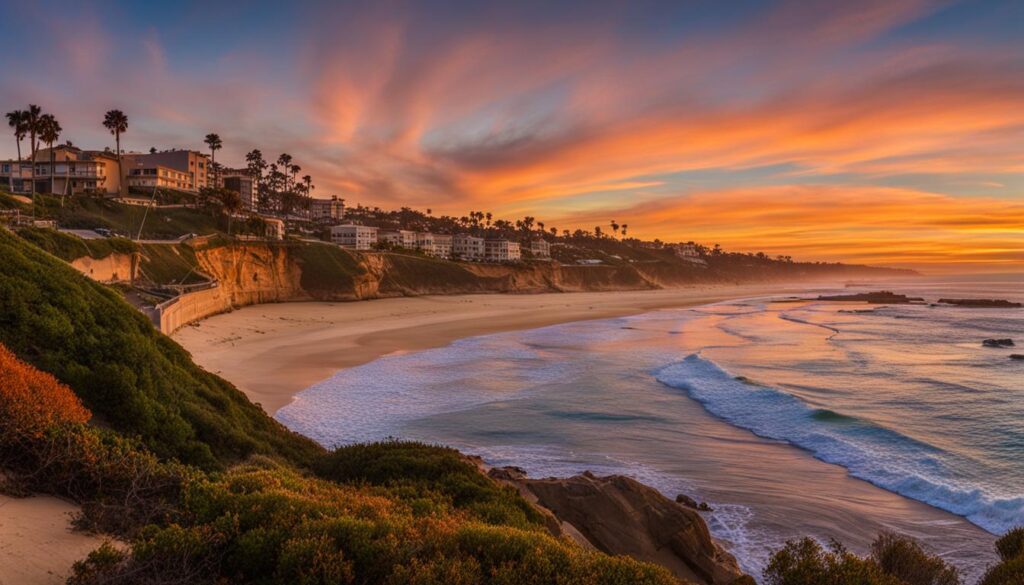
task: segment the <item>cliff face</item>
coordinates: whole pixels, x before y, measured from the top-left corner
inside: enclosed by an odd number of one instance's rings
[[[702,282],[731,282],[782,279],[792,280],[814,276],[798,270],[727,266],[717,267],[661,260],[591,266],[563,265],[556,262],[538,262],[510,265],[458,263],[405,254],[350,252],[329,244],[289,242],[281,243],[245,242],[219,246],[200,243],[194,247],[183,245],[175,256],[179,260],[192,257],[194,265],[188,273],[209,275],[217,284],[214,288],[185,294],[159,308],[161,330],[168,335],[181,326],[214,314],[257,303],[299,301],[345,301],[402,296],[485,293],[526,293],[635,290],[666,288]],[[158,259],[151,253],[147,266],[149,271],[159,273]]]
[[[668,499],[655,490],[625,476],[598,477],[588,473],[568,478],[529,479],[517,468],[499,468],[489,471],[492,478],[515,487],[531,502],[554,515],[561,524],[554,533],[567,535],[609,554],[624,555],[665,566],[681,580],[708,585],[730,585],[742,576],[735,558],[719,546],[712,538],[704,520],[697,511]]]
[[[138,258],[136,254],[113,253],[103,258],[97,259],[87,256],[77,258],[71,262],[71,266],[78,270],[87,276],[99,282],[107,283],[128,282],[132,281],[136,274]]]

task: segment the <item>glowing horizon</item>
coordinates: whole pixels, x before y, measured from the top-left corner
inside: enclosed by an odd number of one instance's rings
[[[112,144],[99,122],[105,109],[120,108],[130,117],[123,144],[128,149],[187,147],[202,150],[202,136],[215,131],[225,140],[217,161],[242,167],[245,151],[259,147],[270,157],[286,151],[315,179],[317,197],[338,194],[350,204],[408,206],[458,216],[479,208],[510,219],[530,214],[560,229],[606,227],[613,218],[640,238],[720,244],[728,250],[787,254],[802,260],[857,262],[943,272],[1024,272],[1024,37],[1024,4],[1008,1],[876,0],[852,3],[748,1],[724,7],[715,3],[431,3],[258,3],[239,13],[229,4],[183,2],[175,11],[123,2],[12,4],[0,32],[20,53],[0,72],[0,105],[6,112],[36,102],[60,119],[66,139],[92,149]],[[0,158],[14,157],[14,138],[0,138]]]

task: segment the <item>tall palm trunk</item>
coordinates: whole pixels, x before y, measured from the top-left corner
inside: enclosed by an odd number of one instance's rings
[[[120,144],[120,132],[115,133],[118,173],[118,192],[123,198],[125,191],[125,180],[122,169],[122,164]]]

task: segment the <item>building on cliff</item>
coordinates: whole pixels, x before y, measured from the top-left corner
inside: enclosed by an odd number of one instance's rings
[[[220,177],[221,187],[238,193],[242,203],[243,208],[249,211],[255,211],[258,207],[258,195],[255,181],[249,173],[247,169],[237,169],[225,168],[221,170]]]
[[[371,250],[378,240],[378,228],[369,226],[348,224],[330,227],[331,241],[344,248],[359,250]]]
[[[446,234],[434,234],[433,241],[434,239],[432,254],[433,256],[444,259],[449,259],[452,257],[453,247],[453,236]]]
[[[339,198],[337,195],[333,195],[328,199],[319,199],[315,198],[310,200],[309,215],[309,219],[315,222],[329,224],[336,223],[344,218],[344,200]]]
[[[489,239],[484,241],[484,257],[486,261],[493,262],[515,262],[521,259],[520,243],[502,239]]]
[[[484,259],[485,247],[483,238],[477,237],[467,234],[457,234],[452,237],[452,258],[471,261],[480,261]]]
[[[34,178],[36,193],[51,193],[51,152],[53,157],[52,193],[72,195],[87,192],[97,192],[109,194],[118,193],[120,189],[120,177],[118,170],[116,155],[112,152],[83,150],[73,146],[62,145],[51,148],[42,148],[37,151],[34,161],[16,161],[10,160],[0,161],[0,184],[4,184],[15,193],[27,193],[31,191]]]
[[[404,248],[411,250],[416,248],[416,232],[408,230],[384,230],[377,233],[380,242],[386,242],[392,246]]]
[[[162,167],[181,172],[188,177],[182,190],[195,192],[212,185],[212,174],[207,173],[210,169],[210,156],[197,151],[177,149],[179,150],[169,150],[152,153],[133,153],[123,154],[122,159],[125,170],[137,168],[151,168]]]
[[[530,251],[533,256],[539,258],[550,258],[550,244],[546,240],[538,238],[530,241],[529,248]]]
[[[283,220],[275,218],[263,217],[263,221],[265,225],[265,234],[268,239],[275,240],[283,240],[285,235],[285,223]]]

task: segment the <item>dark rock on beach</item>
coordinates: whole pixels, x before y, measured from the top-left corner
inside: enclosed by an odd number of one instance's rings
[[[703,519],[695,510],[677,504],[653,489],[625,476],[598,477],[588,473],[569,478],[526,480],[525,485],[537,498],[538,503],[551,511],[562,521],[572,525],[596,548],[611,554],[625,554],[637,559],[657,563],[668,568],[679,578],[709,585],[733,584],[742,575],[735,558],[713,540]]]
[[[1013,360],[1019,360],[1024,361],[1024,354],[1012,354],[1008,357]]]
[[[900,304],[923,303],[925,299],[918,297],[909,297],[905,295],[894,293],[890,291],[875,291],[877,292],[860,293],[844,295],[820,295],[816,300],[830,301],[853,302],[866,302],[872,304]]]
[[[706,502],[698,502],[690,496],[684,494],[678,494],[675,499],[676,503],[687,507],[693,509],[701,511],[714,511]]]
[[[983,340],[982,345],[985,347],[999,348],[1014,347],[1015,345],[1014,340],[1007,338],[1003,339],[987,339]]]
[[[938,302],[943,304],[969,308],[1019,308],[1024,307],[1024,304],[1001,299],[953,299],[941,298]]]

